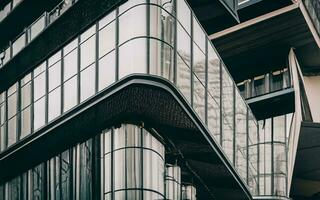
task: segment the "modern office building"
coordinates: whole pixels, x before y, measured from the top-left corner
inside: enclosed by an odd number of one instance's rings
[[[319,1],[288,1],[249,0],[245,1],[227,0],[57,0],[46,1],[26,0],[5,0],[0,3],[0,200],[65,199],[144,200],[271,199],[291,199],[316,198],[319,189],[317,179],[320,160],[315,156],[317,152],[319,107],[317,103],[317,65],[319,61]]]

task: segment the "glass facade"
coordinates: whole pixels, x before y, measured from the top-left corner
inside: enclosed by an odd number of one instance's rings
[[[198,116],[207,127],[215,141],[220,145],[229,161],[236,169],[241,177],[248,185],[253,194],[257,194],[258,188],[258,125],[250,109],[241,97],[239,92],[228,71],[190,8],[185,1],[169,1],[153,0],[149,3],[142,1],[129,1],[118,7],[112,12],[98,21],[81,34],[71,41],[67,45],[45,60],[32,71],[8,90],[1,94],[0,108],[4,111],[1,115],[0,143],[2,151],[73,109],[78,105],[102,91],[115,82],[131,74],[150,74],[163,77],[172,82],[179,90]],[[51,175],[53,183],[49,194],[57,198],[67,194],[69,189],[62,186],[62,180],[53,177],[65,177],[64,185],[71,173],[66,163],[70,163],[75,155],[71,151],[51,160],[50,163],[55,163]],[[154,152],[144,151],[134,148],[128,152],[124,150],[117,150],[117,146],[113,146],[102,159],[111,159],[110,155],[114,155],[118,162],[126,164],[126,168],[118,168],[114,171],[107,170],[102,173],[126,174],[126,169],[133,168],[137,164],[132,159],[128,160],[120,155],[127,155],[138,156],[137,151],[143,152],[143,157],[150,156]],[[141,190],[147,189],[146,195],[164,195],[163,190],[155,190],[154,184],[160,180],[142,180],[136,180],[131,187],[134,195],[142,195]],[[118,196],[129,195],[124,183],[128,184],[128,180],[116,180],[116,182],[104,183],[103,194],[107,200],[114,191]],[[119,148],[126,149],[126,144],[115,143]],[[155,162],[161,163],[161,155]],[[143,169],[153,165],[148,163]],[[140,188],[139,192],[134,192],[135,188]],[[109,168],[113,168],[113,164],[109,163]],[[63,169],[63,175],[61,171],[54,168]],[[157,170],[163,171],[157,168],[149,171]],[[144,166],[145,162],[138,164]],[[135,146],[140,144],[129,144]]]

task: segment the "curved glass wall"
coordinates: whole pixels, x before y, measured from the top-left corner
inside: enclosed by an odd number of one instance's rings
[[[291,118],[292,114],[283,115],[259,121],[259,134],[260,132],[259,151],[260,162],[259,169],[259,181],[260,189],[259,194],[268,196],[273,195],[286,197],[288,192],[287,183],[287,167],[288,163],[287,152],[287,147],[288,133],[290,128]]]
[[[176,165],[172,165],[168,164],[166,168],[165,185],[166,183],[166,199],[171,200],[180,200],[181,198],[181,171],[180,167]]]
[[[101,185],[101,199],[111,199],[115,200],[130,199],[165,199],[165,165],[164,160],[165,150],[163,144],[153,135],[144,128],[129,124],[122,124],[120,128],[112,128],[104,131],[96,137],[65,151],[58,155],[0,186],[0,199],[13,200],[21,199],[25,200],[38,199],[38,200],[45,199],[57,200],[64,199],[73,199],[88,200],[93,199],[94,194],[93,190],[100,191],[93,187]],[[94,165],[100,172],[93,172]],[[98,173],[100,177],[99,179],[94,178]],[[93,153],[95,148],[99,153]],[[95,142],[99,140],[102,143]]]
[[[257,143],[257,133],[250,130],[258,130],[256,122],[252,114],[247,117],[245,113],[251,113],[250,108],[246,105],[225,66],[190,8],[185,1],[175,1],[153,0],[148,3],[144,0],[138,1],[131,0],[118,7],[112,12],[98,21],[64,47],[41,63],[31,72],[9,89],[1,94],[0,108],[5,111],[1,115],[0,149],[4,150],[24,138],[73,109],[79,104],[86,101],[115,82],[131,74],[150,74],[163,77],[174,83],[208,129],[212,136],[225,152],[226,156],[238,171],[243,180],[247,182],[254,193],[257,191],[256,186],[257,153],[252,144]]]
[[[104,132],[101,136],[101,172],[102,180],[101,184],[102,192],[101,196],[105,199],[164,199],[165,192],[164,189],[164,173],[165,169],[164,164],[164,147],[162,143],[145,129],[132,125],[125,124],[120,127],[122,128],[112,129]]]
[[[192,185],[183,185],[182,188],[182,200],[194,200],[198,199],[196,197],[196,188]]]

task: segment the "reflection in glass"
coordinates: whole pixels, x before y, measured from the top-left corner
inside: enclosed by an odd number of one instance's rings
[[[104,165],[101,170],[104,178],[101,183],[103,190],[103,194],[105,198],[110,198],[111,188],[110,179],[113,178],[114,194],[117,197],[122,198],[126,197],[130,199],[142,199],[142,195],[141,190],[151,190],[145,193],[143,199],[152,199],[156,197],[160,199],[164,199],[164,146],[151,134],[146,130],[137,126],[128,124],[122,124],[120,128],[116,128],[106,132],[101,135],[101,148],[103,153],[102,158]],[[113,153],[113,170],[111,170],[111,163],[110,154]]]
[[[90,200],[92,196],[92,140],[88,140],[80,145],[80,193],[79,195],[81,200]]]
[[[235,105],[236,103],[235,118],[235,124],[236,132],[235,139],[236,143],[235,150],[235,166],[241,176],[244,180],[246,180],[247,172],[247,108],[242,98],[238,92],[236,92],[235,95],[236,100]]]
[[[234,113],[233,115],[234,109],[234,94],[233,90],[234,85],[232,80],[227,70],[223,67],[222,70],[222,85],[221,87],[223,88],[221,97],[222,99],[222,115],[223,113],[222,120],[223,120],[222,127],[222,147],[231,162],[233,162],[233,151],[234,153],[233,145],[234,121],[233,123]]]
[[[191,12],[188,6],[185,1],[181,0],[177,0],[177,17],[179,21],[189,34],[190,32],[191,34]]]
[[[150,40],[150,73],[156,75],[164,77],[169,80],[173,82],[174,70],[174,62],[173,60],[174,52],[172,47],[164,43],[157,40],[151,39]]]
[[[187,66],[178,54],[177,56],[177,86],[189,103],[191,102],[191,71],[188,65]]]

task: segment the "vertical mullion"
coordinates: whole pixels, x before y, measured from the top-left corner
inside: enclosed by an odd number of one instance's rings
[[[233,85],[232,89],[233,97],[233,166],[237,167],[236,166],[236,132],[237,134],[236,129],[236,91],[235,87],[237,86]]]
[[[150,0],[146,0],[146,18],[147,28],[146,26],[147,30],[147,40],[146,38],[147,48],[147,74],[150,74],[150,46],[150,15],[151,17],[150,10]]]
[[[64,60],[64,50],[62,47],[61,54],[61,59],[60,64],[61,62],[61,72],[60,76],[61,76],[60,86],[61,84],[60,89],[60,103],[61,101],[60,108],[60,114],[64,113],[63,112],[64,106],[63,98],[64,100],[64,83],[63,85],[64,81],[64,65],[65,67]]]
[[[95,58],[95,64],[96,62],[95,67],[95,93],[97,93],[99,89],[98,90],[99,79],[98,81],[99,73],[99,36],[100,38],[99,33],[99,24],[100,23],[96,22],[96,35],[95,39],[96,44],[95,47],[96,45],[95,53],[96,51]]]
[[[141,169],[141,198],[144,199],[144,189],[143,191],[144,185],[144,166],[143,168],[144,164],[143,154],[144,152],[144,145],[143,147],[144,143],[143,136],[144,136],[143,134],[143,130],[141,127],[140,131],[141,139],[140,137],[141,142],[140,153],[141,157],[140,155]]]
[[[116,23],[115,44],[115,55],[116,59],[115,63],[116,67],[115,80],[118,81],[119,79],[119,9],[117,6],[116,11],[115,21]]]
[[[80,104],[81,94],[80,95],[81,89],[80,90],[81,84],[80,86],[81,81],[80,83],[81,79],[80,81],[81,78],[80,73],[81,75],[80,69],[81,69],[80,65],[81,67],[81,60],[80,55],[81,57],[81,51],[80,36],[78,36],[78,44],[77,46],[78,50],[77,60],[78,59],[77,65],[78,63],[77,70],[77,104]]]
[[[174,66],[173,82],[176,86],[177,84],[177,24],[178,26],[177,19],[177,1],[174,1],[173,3],[175,16],[174,19],[174,56],[173,58]]]
[[[208,125],[208,42],[206,36],[205,38],[205,53],[206,51],[205,56],[205,124]]]
[[[219,69],[220,77],[219,75],[220,81],[220,88],[219,86],[220,92],[220,144],[222,148],[223,134],[223,103],[222,99],[223,101],[222,86],[223,81],[222,78],[223,80],[222,73],[222,60],[220,60],[219,65]]]
[[[102,199],[101,194],[101,174],[100,167],[102,167],[101,164],[101,149],[100,147],[101,141],[100,135],[102,134],[99,134],[92,139],[92,167],[92,180],[93,178],[92,185],[92,198],[93,200],[97,200]]]
[[[191,25],[190,36],[191,34],[190,39],[190,68],[191,70],[190,75],[191,75],[190,79],[191,85],[190,84],[191,88],[191,101],[190,101],[193,108],[194,106],[193,102],[194,96],[193,98],[194,94],[194,82],[193,65],[194,60],[193,57],[193,45],[194,47],[193,42],[193,14],[191,10],[190,15],[190,21]]]
[[[247,175],[247,184],[249,184],[249,163],[250,165],[249,159],[250,155],[249,154],[249,133],[250,135],[249,130],[249,111],[247,107],[247,115],[246,113],[247,117],[246,123],[247,137],[246,136],[247,142],[246,140],[247,144],[246,146],[247,152],[247,164],[246,168],[247,167],[246,171]]]
[[[7,89],[4,93],[5,99],[5,103],[4,101],[5,107],[5,122],[3,126],[4,126],[4,148],[3,148],[4,150],[7,149],[8,145],[8,133],[9,135],[8,126],[8,93]]]
[[[48,112],[49,94],[49,71],[48,60],[46,60],[45,63],[46,64],[45,71],[45,97],[44,95],[45,101],[45,126],[48,122],[48,117],[49,113]]]
[[[17,143],[20,139],[21,133],[20,134],[21,128],[20,124],[21,122],[21,83],[19,80],[17,83],[16,96],[17,94],[17,102],[16,107],[17,105],[16,121],[16,141]]]
[[[31,75],[31,92],[30,96],[31,96],[30,115],[31,131],[32,134],[34,131],[34,74],[32,70]]]
[[[274,130],[273,132],[274,128],[274,118],[271,118],[271,181],[272,179],[271,184],[271,191],[273,196],[274,194],[274,184],[275,186],[274,181]]]
[[[114,174],[114,164],[113,166],[114,162],[114,128],[112,128],[110,133],[111,135],[111,158],[110,162],[112,163],[110,163],[111,169],[111,179],[110,177],[111,185],[111,200],[114,200],[114,177],[115,179]]]

